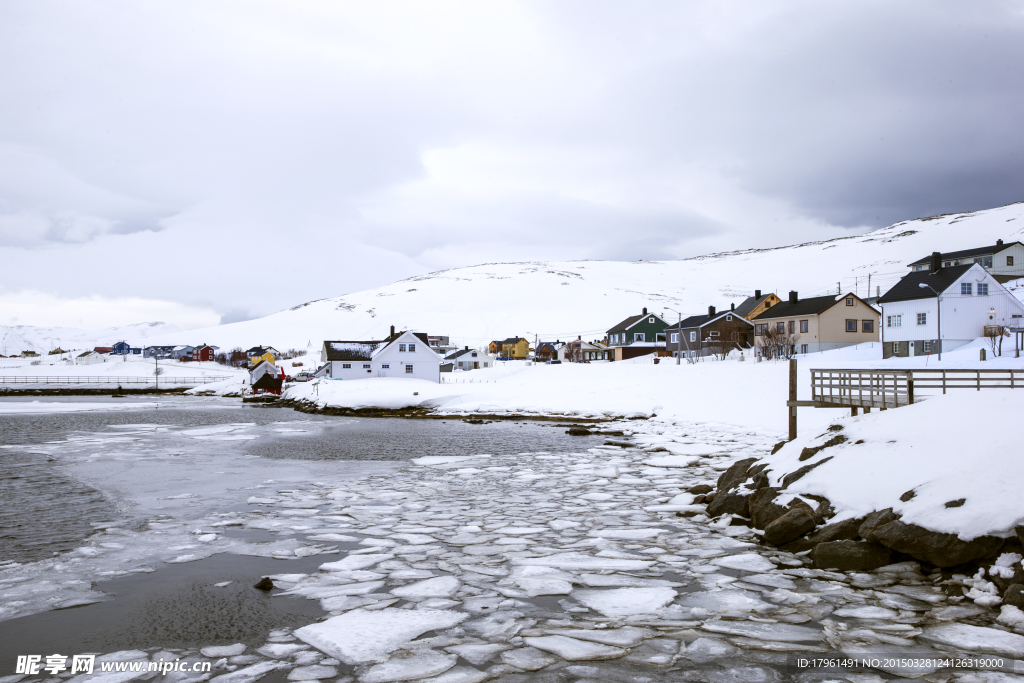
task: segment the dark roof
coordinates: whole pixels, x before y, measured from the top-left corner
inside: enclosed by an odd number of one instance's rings
[[[649,313],[631,316],[621,322],[606,332],[608,334],[626,331],[643,319],[649,317],[654,317],[663,323],[666,323],[658,315],[649,312]]]
[[[475,349],[465,349],[457,351],[445,356],[444,360],[453,360],[458,358],[463,355],[475,352]]]
[[[885,303],[933,298],[936,296],[932,290],[926,287],[920,287],[919,284],[924,283],[929,285],[939,292],[943,292],[956,282],[962,275],[976,264],[970,264],[941,268],[933,274],[930,270],[912,272],[906,275],[882,296],[877,302]]]
[[[326,360],[331,361],[350,361],[371,360],[373,354],[381,342],[367,341],[324,341],[324,347],[326,351]]]
[[[245,352],[250,355],[254,354],[257,356],[263,356],[268,350],[259,346],[250,348]]]
[[[800,299],[794,304],[785,299],[762,312],[754,320],[759,322],[768,319],[819,314],[836,303],[841,297],[834,295],[823,296]]]
[[[701,315],[691,316],[681,321],[666,328],[666,331],[676,329],[682,329],[699,328],[726,315],[733,315],[740,320],[745,323],[752,326],[752,324],[733,310],[727,310],[717,313],[713,316],[707,314]]]
[[[500,343],[505,344],[517,344],[520,340],[524,339],[520,337],[509,337],[511,338],[507,338]]]
[[[991,255],[1003,250],[1010,246],[1017,244],[1022,244],[1019,242],[1011,242],[984,247],[951,252],[940,253],[940,260],[953,260]],[[921,265],[930,263],[932,256],[929,255],[908,265],[910,266]]]
[[[251,385],[253,389],[280,389],[282,386],[282,379],[279,377],[269,373],[263,375],[255,382]]]
[[[745,316],[752,312],[760,304],[771,297],[773,293],[769,293],[759,298],[752,297],[747,297],[743,302],[736,307],[734,312],[738,315]]]

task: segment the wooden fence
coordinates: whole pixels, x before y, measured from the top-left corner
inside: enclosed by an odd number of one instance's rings
[[[138,384],[157,384],[157,377],[135,376],[124,377],[114,376],[0,376],[0,384],[92,384],[115,385]],[[209,376],[191,377],[159,376],[159,385],[196,385],[217,382],[231,379],[231,376]]]

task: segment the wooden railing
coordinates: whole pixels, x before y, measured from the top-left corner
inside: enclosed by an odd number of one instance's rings
[[[14,376],[0,376],[0,384],[96,384],[113,385],[136,384],[156,384],[156,378],[151,376],[47,376],[28,376],[16,375]],[[165,385],[194,385],[224,381],[232,377],[224,375],[222,376],[207,376],[191,377],[159,376],[159,383]]]
[[[844,406],[885,409],[914,403],[915,395],[920,396],[922,391],[939,390],[943,393],[951,389],[963,389],[1024,388],[1024,371],[1011,369],[920,369],[908,370],[886,369],[811,369],[812,403],[833,406]]]

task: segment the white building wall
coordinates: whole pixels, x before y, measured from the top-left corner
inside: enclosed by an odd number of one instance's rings
[[[992,267],[989,272],[996,275],[1015,275],[1019,277],[1024,277],[1024,245],[1018,244],[1014,244],[1009,246],[1004,250],[994,255]],[[1011,256],[1013,259],[1013,266],[1007,266],[1007,256]]]

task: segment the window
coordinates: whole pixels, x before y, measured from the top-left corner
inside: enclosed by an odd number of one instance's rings
[[[679,333],[672,333],[671,336],[671,342],[674,343],[678,343],[679,341]]]
[[[927,313],[917,313],[917,325],[925,325],[927,322]]]
[[[853,332],[853,333],[857,332],[857,320],[846,319],[846,331],[849,332]]]
[[[978,296],[988,296],[988,283],[978,283],[977,288],[977,292]]]
[[[406,352],[406,344],[399,344],[399,352]]]
[[[783,322],[778,322],[777,325],[777,330],[779,334],[784,334],[785,332],[785,323]]]
[[[650,318],[649,319],[649,324],[653,324],[655,323],[655,319],[656,318],[652,317]]]
[[[412,374],[413,372],[413,365],[406,365],[405,368],[405,373],[408,374]]]
[[[1008,255],[1007,257],[1006,255],[1006,265],[1009,266],[1013,266],[1014,264],[1014,258],[1012,255]]]
[[[943,261],[943,267],[950,267],[952,264],[953,263],[949,261],[945,261],[944,263]],[[896,351],[895,342],[894,345],[894,354]]]
[[[869,333],[873,333],[873,320],[862,320],[862,332]]]
[[[809,322],[808,320],[804,320],[800,321],[800,332],[802,333],[806,333],[808,332]]]
[[[795,321],[790,320],[792,321],[788,321],[789,334],[793,334],[795,331]]]
[[[899,351],[899,343],[897,342],[893,342],[892,345],[892,352],[894,355],[898,355]]]
[[[985,257],[980,257],[975,259],[975,262],[980,264],[985,268],[992,268],[992,256],[987,256]]]
[[[961,294],[969,296],[972,295],[972,283],[968,282],[961,282]]]
[[[409,344],[408,345],[408,352],[415,352],[416,348],[416,344],[412,343],[411,343]]]
[[[713,330],[709,332],[709,336],[712,337],[717,337],[719,336],[719,332]]]
[[[800,353],[803,354],[807,354],[808,352],[808,345],[806,344],[802,344]]]
[[[488,362],[486,361],[483,362],[483,367],[485,368],[489,367]]]
[[[689,341],[692,342],[696,342],[696,334],[695,330],[690,332],[690,337]]]
[[[852,298],[847,298],[846,301],[846,305],[849,306],[853,306],[854,304],[854,299]]]
[[[381,367],[383,369],[389,369],[389,364],[382,364]]]
[[[634,333],[634,341],[638,342],[642,342],[645,341],[645,337],[644,333]]]
[[[342,366],[343,369],[351,369],[351,364],[349,363],[343,363]]]
[[[726,318],[727,321],[732,321],[732,315],[727,315]]]
[[[891,315],[887,317],[887,327],[901,327],[901,315]]]
[[[930,341],[924,341],[923,344],[923,349],[925,353],[930,353],[932,349],[932,342]]]

